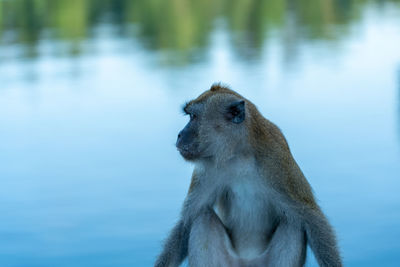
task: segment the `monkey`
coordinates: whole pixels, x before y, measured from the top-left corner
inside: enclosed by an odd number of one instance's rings
[[[308,244],[314,254],[319,266],[340,267],[342,262],[334,231],[315,199],[310,185],[292,155],[285,137],[277,126],[262,116],[254,104],[228,87],[218,83],[184,106],[182,111],[190,117],[188,124],[179,132],[176,147],[184,159],[194,164],[190,186],[182,208],[180,218],[166,240],[162,251],[155,263],[155,267],[178,266],[187,258],[189,265],[194,267],[213,266],[251,267],[266,266],[304,266],[306,258],[306,249]]]

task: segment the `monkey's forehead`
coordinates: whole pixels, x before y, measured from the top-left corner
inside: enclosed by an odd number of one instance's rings
[[[208,109],[214,107],[223,106],[227,99],[227,98],[221,95],[213,95],[211,96],[206,98],[200,99],[196,99],[192,100],[184,105],[183,110],[186,113],[197,113],[203,111],[204,109]]]
[[[184,113],[188,114],[191,113],[196,113],[203,109],[204,107],[204,102],[196,102],[193,100],[184,105],[183,109]]]

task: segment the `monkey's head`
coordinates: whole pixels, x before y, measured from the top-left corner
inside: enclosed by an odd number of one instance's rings
[[[195,99],[187,103],[183,108],[184,113],[189,115],[190,119],[188,123],[180,132],[177,139],[176,146],[183,157],[187,160],[193,161],[218,159],[219,160],[226,160],[246,151],[247,139],[246,121],[248,120],[248,115],[246,111],[246,100],[241,96],[228,88],[218,85],[214,85],[208,90]]]

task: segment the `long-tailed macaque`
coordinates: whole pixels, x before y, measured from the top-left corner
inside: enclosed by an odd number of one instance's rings
[[[310,246],[320,266],[342,266],[341,259],[332,228],[315,200],[310,186],[293,157],[282,133],[275,125],[263,117],[252,103],[237,93],[219,84],[215,84],[210,89],[185,105],[184,112],[190,116],[190,121],[179,134],[176,145],[181,155],[195,165],[189,190],[183,206],[180,219],[167,238],[162,252],[154,266],[179,266],[187,256],[190,266],[198,267],[213,266],[271,266],[276,267],[303,266],[305,262],[307,244]]]

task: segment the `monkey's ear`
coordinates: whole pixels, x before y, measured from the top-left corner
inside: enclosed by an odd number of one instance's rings
[[[227,109],[226,118],[236,124],[238,124],[244,121],[245,117],[245,102],[244,100],[240,100],[240,101],[233,102]]]

